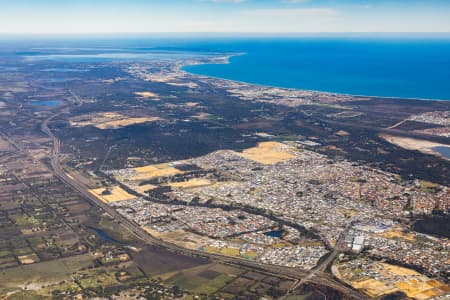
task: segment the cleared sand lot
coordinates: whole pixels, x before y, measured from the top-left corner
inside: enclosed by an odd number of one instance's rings
[[[183,189],[200,187],[204,186],[208,186],[212,184],[213,183],[209,180],[204,178],[195,178],[190,180],[181,182],[172,182],[167,185],[174,189]]]
[[[152,98],[156,98],[160,97],[155,93],[146,91],[142,92],[135,92],[134,94],[140,98],[145,98],[143,99]]]
[[[131,177],[130,180],[135,181],[139,181],[151,179],[156,177],[167,176],[171,176],[184,173],[183,171],[177,169],[173,166],[167,163],[163,163],[165,164],[150,165],[141,167],[134,168],[133,170],[137,173]]]
[[[161,121],[162,119],[158,117],[152,116],[128,116],[115,112],[105,112],[89,115],[85,115],[73,118],[70,121],[71,126],[76,127],[94,126],[95,127],[102,130],[109,129],[117,129],[122,127],[149,122]]]
[[[288,160],[296,157],[288,151],[294,149],[287,145],[277,142],[260,142],[257,147],[250,148],[245,150],[241,153],[236,151],[236,154],[247,159],[255,161],[262,164],[273,164]]]
[[[333,271],[337,277],[343,280],[355,288],[363,291],[371,297],[380,297],[387,294],[399,291],[404,292],[409,298],[420,300],[425,300],[440,296],[447,295],[450,291],[450,287],[439,281],[427,277],[411,269],[406,268],[384,263],[374,262],[370,268],[376,275],[363,276],[362,278],[355,273],[345,273],[337,272],[334,266]],[[353,278],[356,274],[357,280]]]
[[[398,231],[395,230],[391,231],[387,231],[380,234],[380,236],[390,239],[399,239],[408,241],[413,242],[416,240],[416,235],[412,233],[405,233],[401,231]]]
[[[134,118],[126,118],[118,120],[111,121],[95,125],[95,127],[99,128],[100,129],[115,129],[128,126],[131,125],[139,124],[149,122],[153,122],[162,120],[161,118],[157,117],[136,117]]]
[[[88,191],[97,197],[97,198],[106,203],[121,201],[130,200],[136,198],[135,196],[128,193],[120,187],[118,186],[114,186],[112,187],[104,188],[92,189]]]

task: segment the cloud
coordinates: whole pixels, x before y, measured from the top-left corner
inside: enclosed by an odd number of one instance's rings
[[[331,8],[299,8],[291,9],[285,8],[283,9],[261,9],[249,10],[243,11],[243,14],[251,16],[260,17],[310,17],[314,16],[331,17],[338,15],[337,11]]]

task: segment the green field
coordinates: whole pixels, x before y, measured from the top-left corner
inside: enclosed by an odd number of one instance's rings
[[[8,291],[13,290],[20,286],[31,284],[45,285],[48,284],[55,283],[70,279],[70,275],[74,272],[92,264],[93,258],[90,254],[86,254],[84,255],[74,256],[69,258],[65,258],[51,261],[38,263],[9,269],[1,270],[0,273],[0,295]]]

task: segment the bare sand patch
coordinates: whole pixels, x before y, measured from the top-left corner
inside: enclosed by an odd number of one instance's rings
[[[379,136],[384,139],[390,143],[398,146],[405,149],[410,150],[414,150],[419,151],[423,153],[438,156],[447,159],[439,153],[433,150],[433,148],[438,147],[450,147],[450,145],[439,143],[429,141],[420,139],[405,137],[401,137],[384,134],[380,134]]]
[[[380,297],[387,294],[399,291],[404,292],[409,298],[420,300],[426,300],[438,296],[445,295],[449,287],[443,283],[436,280],[433,280],[413,270],[385,263],[376,263],[378,267],[377,270],[379,279],[373,278],[369,275],[357,280],[346,280],[343,278],[341,273],[335,273],[339,278],[343,279],[353,287],[361,290],[371,297]]]
[[[213,183],[209,180],[204,178],[195,178],[190,180],[181,182],[173,182],[168,184],[171,188],[180,189],[195,188],[204,186],[208,186],[212,184]]]
[[[135,117],[133,118],[126,118],[118,120],[112,121],[107,122],[95,125],[95,127],[96,127],[103,130],[106,129],[115,129],[128,126],[131,125],[139,124],[149,122],[153,122],[162,120],[161,118],[157,117]]]
[[[135,92],[134,94],[138,96],[138,97],[143,99],[154,98],[154,100],[160,100],[159,97],[159,95],[155,93],[146,91],[144,92]]]
[[[185,105],[187,107],[195,107],[199,105],[199,103],[197,102],[186,102]]]
[[[92,189],[88,191],[97,197],[97,198],[106,203],[121,201],[130,200],[136,198],[135,196],[130,194],[118,186],[114,186],[112,187],[104,188]]]
[[[235,152],[240,156],[245,158],[251,160],[264,164],[273,164],[288,160],[296,156],[287,151],[292,150],[290,146],[277,142],[260,142],[257,147],[250,148],[245,150],[241,153]]]
[[[352,286],[357,289],[363,289],[365,293],[371,297],[377,297],[378,295],[382,295],[386,293],[386,292],[390,293],[391,292],[397,291],[397,289],[393,288],[388,288],[383,282],[375,280],[376,279],[369,279],[365,280],[356,282],[352,282]]]
[[[157,177],[167,176],[171,176],[184,173],[183,171],[179,170],[172,166],[166,163],[164,164],[150,165],[142,167],[138,167],[133,169],[133,170],[138,173],[131,177],[130,179],[133,181],[139,181],[146,180]]]
[[[133,190],[137,191],[138,193],[142,194],[150,190],[157,188],[157,186],[155,185],[150,184],[146,184],[144,185],[140,185],[133,187]]]
[[[208,113],[201,112],[193,116],[191,117],[198,120],[206,120],[211,119],[212,115]]]
[[[343,130],[339,130],[339,131],[335,133],[336,135],[341,136],[348,136],[351,134],[349,133],[348,132]]]
[[[421,274],[411,269],[409,269],[402,267],[397,266],[385,263],[381,263],[385,271],[386,272],[391,273],[396,275],[407,276],[422,276]]]
[[[380,236],[390,239],[397,238],[397,239],[401,239],[412,242],[416,240],[416,235],[412,233],[403,233],[402,231],[398,231],[395,230],[391,231],[387,231],[385,232],[380,234]]]
[[[89,114],[76,117],[70,119],[70,125],[74,127],[78,127],[93,126],[103,130],[104,129],[115,129],[126,126],[148,122],[153,122],[162,120],[161,118],[152,116],[144,116],[136,117],[128,116],[115,112],[102,112],[104,113]]]
[[[27,264],[31,264],[39,261],[39,259],[37,255],[35,254],[30,254],[28,255],[23,255],[18,257],[20,263],[25,265]]]

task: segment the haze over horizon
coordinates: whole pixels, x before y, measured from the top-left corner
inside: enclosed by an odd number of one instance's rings
[[[170,1],[120,0],[107,1],[103,0],[94,1],[84,0],[26,0],[0,1],[0,34],[27,33],[31,34],[96,33],[145,33],[168,32],[197,32],[208,33],[231,32],[263,33],[348,32],[450,32],[450,2],[443,0],[380,1],[360,0],[346,0],[342,1],[324,0],[177,0]]]

